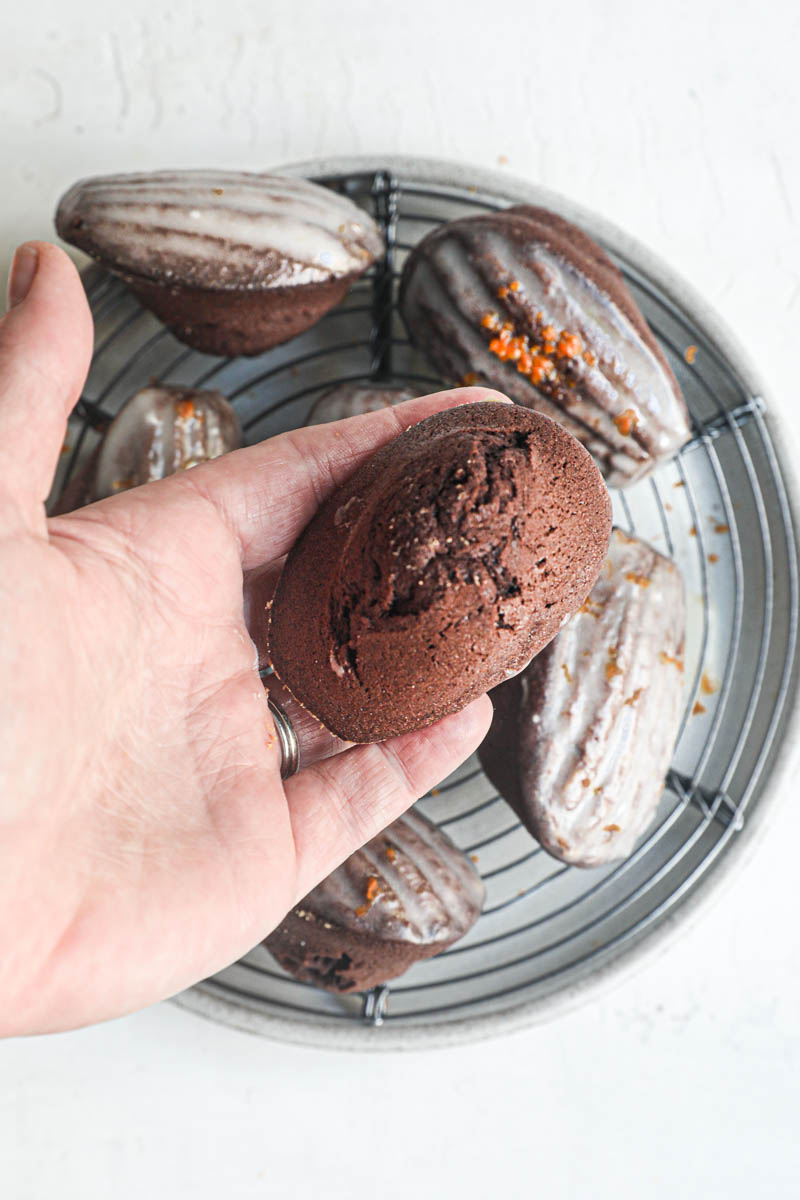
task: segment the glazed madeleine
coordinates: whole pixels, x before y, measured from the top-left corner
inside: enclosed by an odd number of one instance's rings
[[[385,384],[375,384],[367,385],[346,383],[325,391],[315,403],[305,424],[312,425],[327,423],[379,410],[416,397],[419,393],[408,388]]]
[[[179,338],[200,351],[225,355],[258,353],[307,329],[344,296],[351,285],[383,252],[383,240],[372,218],[343,195],[305,180],[267,174],[219,170],[182,170],[95,177],[78,182],[61,198],[55,218],[59,235],[123,278],[136,294]]]
[[[99,446],[68,484],[51,514],[65,513],[95,501],[162,478],[238,448],[242,442],[240,426],[235,411],[220,392],[154,385],[134,394],[122,407],[107,429]]]
[[[135,394],[121,409],[105,434],[98,453],[91,498],[95,500],[159,479],[217,457],[241,445],[241,431],[234,409],[219,392],[167,387],[149,387]]]
[[[483,883],[473,863],[433,824],[412,809],[350,857],[292,909],[264,943],[285,970],[297,978],[325,989],[341,992],[368,989],[404,973],[414,963],[438,953],[465,935],[480,915],[485,893]]]
[[[522,673],[492,692],[495,714],[490,733],[478,752],[486,773],[535,838],[553,857],[585,868],[627,857],[652,820],[661,796],[681,716],[685,616],[683,582],[676,565],[643,542],[617,529],[613,530],[608,561],[583,607]]]
[[[675,454],[689,437],[688,413],[677,381],[616,266],[592,240],[575,226],[545,209],[520,205],[501,212],[456,220],[436,228],[413,250],[404,267],[399,304],[411,338],[449,382],[485,383],[556,419],[591,451],[610,486],[621,487],[632,483]]]

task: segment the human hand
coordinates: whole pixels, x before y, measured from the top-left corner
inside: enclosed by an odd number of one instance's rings
[[[0,323],[0,913],[0,1033],[44,1032],[116,1016],[165,997],[226,965],[262,939],[297,900],[473,751],[487,731],[492,709],[486,696],[426,730],[309,761],[340,746],[300,725],[301,772],[282,784],[278,744],[243,612],[243,577],[275,579],[281,560],[324,498],[366,458],[409,425],[440,409],[486,397],[480,387],[443,393],[344,422],[296,431],[49,521],[44,510],[69,413],[86,379],[93,330],[81,283],[68,258],[55,247],[37,242],[19,250],[10,282],[10,310]]]

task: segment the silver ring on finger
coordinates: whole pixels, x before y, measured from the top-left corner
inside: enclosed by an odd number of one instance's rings
[[[289,717],[282,705],[270,696],[268,696],[268,706],[272,715],[281,751],[281,766],[280,771],[282,780],[289,778],[299,770],[299,745],[296,733]]]

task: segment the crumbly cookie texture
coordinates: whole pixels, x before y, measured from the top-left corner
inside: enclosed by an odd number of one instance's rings
[[[375,741],[424,726],[463,706],[522,667],[545,645],[586,598],[605,558],[610,530],[610,501],[600,475],[589,454],[553,420],[517,406],[480,401],[436,414],[414,426],[377,453],[324,503],[288,556],[269,614],[270,656],[276,671],[298,699],[336,735],[353,742]]]

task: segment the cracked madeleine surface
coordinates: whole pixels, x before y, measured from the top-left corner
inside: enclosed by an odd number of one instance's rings
[[[589,594],[605,555],[610,531],[610,502],[598,470],[587,452],[554,421],[522,408],[489,402],[465,405],[428,418],[382,449],[324,504],[289,555],[270,612],[270,653],[275,670],[302,703],[339,737],[358,742],[381,740],[428,724],[460,708],[523,667],[552,637]]]

